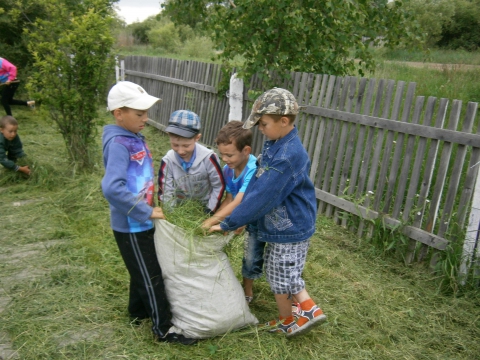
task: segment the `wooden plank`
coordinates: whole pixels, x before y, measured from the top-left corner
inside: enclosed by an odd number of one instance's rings
[[[329,168],[328,173],[331,173],[330,193],[337,194],[340,173],[344,150],[344,143],[342,143],[342,134],[345,139],[346,134],[340,130],[344,130],[343,123],[336,121],[335,124],[331,142],[330,155],[331,160],[328,164]],[[343,110],[345,109],[346,101],[349,91],[349,87],[350,77],[342,78],[341,85],[341,92],[338,105],[338,109]],[[331,217],[334,210],[333,206],[327,205],[325,212],[326,216]]]
[[[212,93],[217,94],[217,88],[203,84],[196,83],[192,82],[169,77],[159,75],[151,74],[143,72],[131,70],[125,70],[125,74],[135,76],[142,78],[149,79],[153,79],[175,84],[190,88]]]
[[[442,217],[439,226],[438,234],[441,236],[447,232],[451,220],[458,188],[467,151],[467,147],[463,145],[458,145],[454,162],[453,167],[450,173],[450,179],[447,193],[442,211]],[[473,106],[471,106],[467,109],[467,113],[462,125],[462,132],[472,132],[475,117],[474,116]]]
[[[346,195],[350,189],[350,171],[352,160],[354,153],[356,138],[359,125],[355,126],[350,126],[349,133],[350,131],[347,142],[347,148],[345,154],[344,162],[342,168],[339,190],[339,196]],[[354,111],[357,114],[361,112],[362,106],[367,84],[367,78],[361,78],[358,87],[358,91],[352,99],[352,103],[348,105],[351,107],[355,104]],[[347,218],[343,216],[342,222],[342,226],[346,227],[347,222]]]
[[[392,198],[397,182],[397,174],[400,163],[403,150],[403,145],[405,134],[403,133],[398,133],[395,144],[395,148],[393,156],[391,165],[389,171],[390,173],[387,182],[387,188],[383,210],[384,213],[389,213],[390,209],[390,205]],[[413,99],[416,83],[409,83],[406,94],[402,116],[400,121],[406,123],[409,117],[410,111],[412,105]]]
[[[405,193],[410,176],[410,171],[412,171],[412,161],[414,161],[414,155],[419,157],[419,153],[414,154],[415,148],[415,142],[416,138],[413,136],[409,136],[407,140],[405,152],[403,156],[401,170],[398,178],[398,184],[395,197],[392,214],[393,218],[399,218],[405,199]],[[412,123],[417,124],[420,122],[421,115],[425,98],[422,96],[417,96],[412,118]],[[405,221],[409,218],[409,209],[404,208],[403,213],[403,217]]]
[[[328,190],[331,179],[331,172],[333,167],[334,157],[334,149],[336,145],[335,138],[338,131],[338,121],[329,121],[325,135],[329,140],[326,149],[325,160],[324,177],[322,187],[323,190]],[[331,103],[330,107],[336,109],[342,86],[343,78],[337,77],[335,81],[335,85]],[[318,209],[319,212],[322,213],[326,211],[327,204],[320,203]]]
[[[318,126],[317,135],[315,143],[315,148],[312,160],[312,163],[310,173],[310,177],[314,183],[317,183],[318,178],[317,171],[319,164],[319,159],[323,143],[323,139],[325,124],[325,119],[318,119]],[[323,104],[323,100],[327,85],[328,77],[327,75],[323,75],[322,79],[322,83],[320,93],[318,97],[318,106],[321,106]]]
[[[457,223],[462,229],[465,224],[465,219],[467,214],[468,206],[471,200],[473,195],[473,191],[478,174],[478,170],[480,166],[480,148],[473,148],[466,176],[463,185],[463,189],[458,206]],[[478,103],[469,102],[467,106],[466,118],[470,117],[474,120],[476,117],[478,107]],[[480,134],[480,125],[477,129],[477,134]]]
[[[401,226],[401,222],[397,219],[392,218],[384,215],[382,216],[377,212],[331,194],[315,187],[316,198],[324,202],[331,204],[337,207],[360,217],[367,220],[381,219],[385,225],[398,230],[407,236],[434,248],[440,250],[444,250],[448,244],[447,240],[441,237],[411,226]]]
[[[431,202],[429,214],[425,230],[429,232],[433,231],[437,218],[437,214],[438,212],[446,178],[453,144],[449,142],[445,142],[443,145],[442,153],[439,165],[437,169],[437,175],[435,185]],[[451,130],[456,129],[458,123],[461,110],[461,101],[454,100],[450,115],[450,119],[447,127]]]
[[[307,150],[310,160],[311,158],[312,166],[310,172],[310,177],[313,182],[315,180],[312,174],[313,166],[313,158],[314,150],[316,145],[314,141],[316,137],[318,128],[318,117],[310,115],[309,114],[310,122],[314,121],[311,127],[311,132],[309,141],[309,145]],[[312,91],[312,95],[310,105],[314,105],[318,100],[319,91],[322,81],[322,77],[319,75],[315,75],[314,86]]]

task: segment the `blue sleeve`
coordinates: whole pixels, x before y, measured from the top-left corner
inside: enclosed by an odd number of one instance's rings
[[[231,215],[223,220],[220,225],[223,231],[234,230],[244,225],[252,223],[263,217],[274,208],[282,203],[286,197],[290,194],[296,185],[293,168],[287,160],[280,160],[270,163],[267,169],[263,168],[259,168],[257,174],[261,172],[261,176],[252,177],[241,203],[234,209]]]
[[[246,190],[251,179],[253,175],[256,171],[256,167],[249,169],[247,173],[245,174],[242,186],[239,190],[238,192],[241,193],[245,193]]]
[[[130,161],[130,156],[128,151],[124,146],[113,141],[112,140],[106,149],[105,175],[102,181],[102,190],[105,197],[109,203],[123,214],[132,218],[140,222],[148,221],[154,209],[143,201],[139,200],[135,194],[128,190],[127,185],[127,172]]]

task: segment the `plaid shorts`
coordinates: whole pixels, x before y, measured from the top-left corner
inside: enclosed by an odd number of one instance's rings
[[[274,294],[296,294],[305,288],[305,283],[301,276],[305,263],[310,241],[309,239],[304,241],[293,243],[267,243],[265,254],[265,271],[266,277],[271,289]]]

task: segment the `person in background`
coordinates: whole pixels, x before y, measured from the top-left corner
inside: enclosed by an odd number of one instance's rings
[[[17,70],[16,66],[11,63],[6,59],[0,57],[0,79],[1,101],[3,107],[4,107],[6,114],[12,116],[12,113],[10,105],[17,105],[28,106],[34,109],[35,103],[33,100],[27,101],[14,99],[15,92],[16,92],[19,86],[19,82],[17,79]]]
[[[23,150],[23,146],[17,131],[18,129],[18,121],[13,117],[8,115],[0,118],[0,163],[6,168],[11,170],[20,172],[26,175],[30,175],[31,171],[28,165],[20,166],[16,164],[17,159],[26,156]]]

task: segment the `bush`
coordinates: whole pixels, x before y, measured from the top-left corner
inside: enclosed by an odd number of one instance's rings
[[[177,53],[181,45],[180,37],[173,23],[169,23],[165,25],[160,24],[148,31],[148,36],[150,44],[155,48],[160,48],[168,52]]]
[[[214,45],[211,39],[207,37],[195,37],[190,39],[186,41],[183,47],[183,52],[186,56],[194,58],[211,58],[215,55],[214,49]]]

